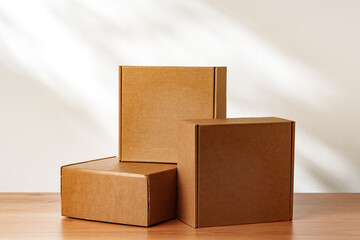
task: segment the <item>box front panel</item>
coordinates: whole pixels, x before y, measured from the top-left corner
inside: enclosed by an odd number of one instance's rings
[[[213,118],[214,112],[214,67],[122,67],[122,79],[121,96],[122,108],[121,119],[121,161],[156,162],[176,162],[177,132],[177,128],[178,120],[183,119],[206,118]]]
[[[113,174],[111,172],[87,170],[68,167],[64,167],[62,170],[61,184],[62,210],[62,215],[76,218],[100,221],[127,224],[134,225],[147,226],[148,204],[147,179],[145,176],[124,176]]]
[[[198,223],[200,227],[223,225],[289,220],[290,216],[291,174],[291,122],[286,123],[252,124],[228,125],[200,126],[199,135],[198,164]]]

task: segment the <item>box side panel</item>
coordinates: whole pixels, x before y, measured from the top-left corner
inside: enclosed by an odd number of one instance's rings
[[[67,167],[62,167],[61,189],[62,194],[61,197],[62,215],[75,218],[108,222],[143,226],[147,226],[147,211],[148,207],[147,198],[147,181],[145,176],[138,175],[138,177],[132,176],[131,177],[118,175],[107,172],[82,169]]]
[[[177,213],[177,217],[182,221],[188,224],[193,227],[197,226],[196,222],[197,204],[197,198],[196,161],[196,129],[197,129],[196,125],[188,124],[182,122],[179,123],[178,136],[178,194]]]
[[[122,66],[119,66],[119,101],[119,144],[119,150],[118,148],[119,154],[119,161],[121,161],[122,155]]]
[[[215,70],[215,86],[214,93],[215,99],[214,97],[215,102],[214,107],[214,118],[226,118],[226,74],[227,68],[225,67],[216,67]]]
[[[292,122],[291,125],[291,163],[291,173],[290,196],[290,220],[294,219],[293,218],[293,203],[294,187],[293,189],[294,181],[294,165],[295,147],[295,122]]]
[[[122,161],[149,162],[159,162],[176,163],[177,149],[177,122],[182,119],[207,118],[213,118],[214,104],[214,67],[122,67],[122,132]]]
[[[168,220],[176,218],[177,187],[176,180],[176,169],[173,169],[149,175],[148,177],[149,181],[149,212],[148,225],[151,225]]]
[[[199,227],[275,221],[289,220],[291,167],[291,122],[284,123],[254,124],[200,126],[199,135],[198,166],[198,219]]]

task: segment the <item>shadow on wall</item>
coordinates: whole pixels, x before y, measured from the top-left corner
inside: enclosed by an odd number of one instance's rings
[[[360,192],[360,151],[358,147],[360,131],[357,125],[360,119],[359,73],[360,37],[360,3],[353,1],[342,2],[337,0],[304,2],[300,1],[238,1],[232,0],[176,1],[130,1],[126,2],[110,1],[105,4],[78,0],[69,2],[25,3],[21,9],[11,3],[0,4],[0,105],[2,110],[0,143],[4,150],[0,150],[0,191],[58,191],[60,165],[76,161],[117,154],[117,65],[228,65],[228,117],[272,115],[297,120],[295,192]],[[34,176],[33,170],[42,165],[43,169]],[[10,178],[13,186],[6,183]]]
[[[77,90],[66,85],[66,80],[53,69],[52,64],[56,64],[56,55],[45,59],[41,54],[40,49],[25,49],[29,47],[35,47],[40,41],[34,38],[34,33],[29,32],[22,26],[8,18],[0,10],[0,28],[4,37],[0,37],[0,107],[1,111],[0,130],[1,134],[0,141],[1,148],[0,155],[0,191],[10,192],[15,191],[59,191],[60,166],[77,161],[93,159],[99,157],[114,155],[116,147],[116,133],[109,134],[103,122],[99,122],[100,116],[96,118],[85,108],[86,100],[77,95]],[[67,52],[68,56],[71,59],[71,52]],[[108,112],[107,117],[113,117]],[[116,108],[115,101],[112,107]],[[86,85],[86,80],[81,83]],[[5,37],[6,33],[10,34]]]
[[[31,182],[33,191],[57,191],[59,185],[55,181],[50,179],[59,178],[60,166],[64,164],[85,159],[92,159],[97,156],[103,156],[97,152],[106,152],[110,146],[114,145],[115,139],[108,135],[102,125],[80,106],[70,101],[40,82],[30,71],[12,59],[12,54],[3,54],[7,52],[0,48],[2,59],[6,59],[7,63],[0,65],[1,85],[0,106],[2,110],[0,131],[2,136],[0,140],[1,149],[0,154],[0,191],[12,191],[17,188],[21,191],[28,191],[26,187],[27,183]],[[48,72],[47,76],[56,81],[56,76]],[[68,90],[71,95],[71,89]],[[95,154],[93,150],[97,149]]]
[[[223,14],[249,29],[256,37],[264,42],[263,52],[257,52],[250,67],[239,70],[234,66],[230,71],[232,76],[238,79],[229,83],[229,91],[230,115],[262,115],[266,114],[283,116],[297,121],[296,166],[295,191],[345,192],[360,191],[360,159],[359,138],[360,130],[358,126],[360,119],[359,97],[360,85],[359,81],[360,47],[358,43],[360,36],[360,3],[355,1],[344,2],[340,1],[273,1],[269,2],[225,0],[221,2],[209,0],[205,2]]]

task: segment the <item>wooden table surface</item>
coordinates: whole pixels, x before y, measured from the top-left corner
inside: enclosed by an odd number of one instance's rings
[[[0,193],[0,239],[252,239],[299,239],[303,240],[312,239],[324,239],[328,240],[335,239],[360,239],[360,194],[295,194],[294,201],[294,220],[290,222],[283,222],[217,227],[194,229],[177,220],[170,221],[147,228],[74,219],[60,216],[60,197],[58,193]]]

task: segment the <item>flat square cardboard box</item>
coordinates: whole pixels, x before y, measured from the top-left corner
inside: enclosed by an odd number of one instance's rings
[[[177,128],[178,120],[183,119],[216,118],[226,118],[226,67],[147,67],[121,66],[119,69],[120,88],[119,93],[120,120],[119,135],[119,154],[121,161],[150,162],[176,163],[177,155]]]
[[[176,164],[128,163],[121,163],[117,157],[108,158],[96,160],[64,166],[61,169],[61,203],[62,215],[68,217],[91,220],[115,223],[143,226],[146,227],[157,223],[172,219],[176,217]]]
[[[208,120],[192,120],[179,122],[178,181],[178,218],[193,227],[203,227],[240,224],[292,220],[293,192],[294,146],[295,122],[278,118],[270,117],[265,118],[212,119]]]

